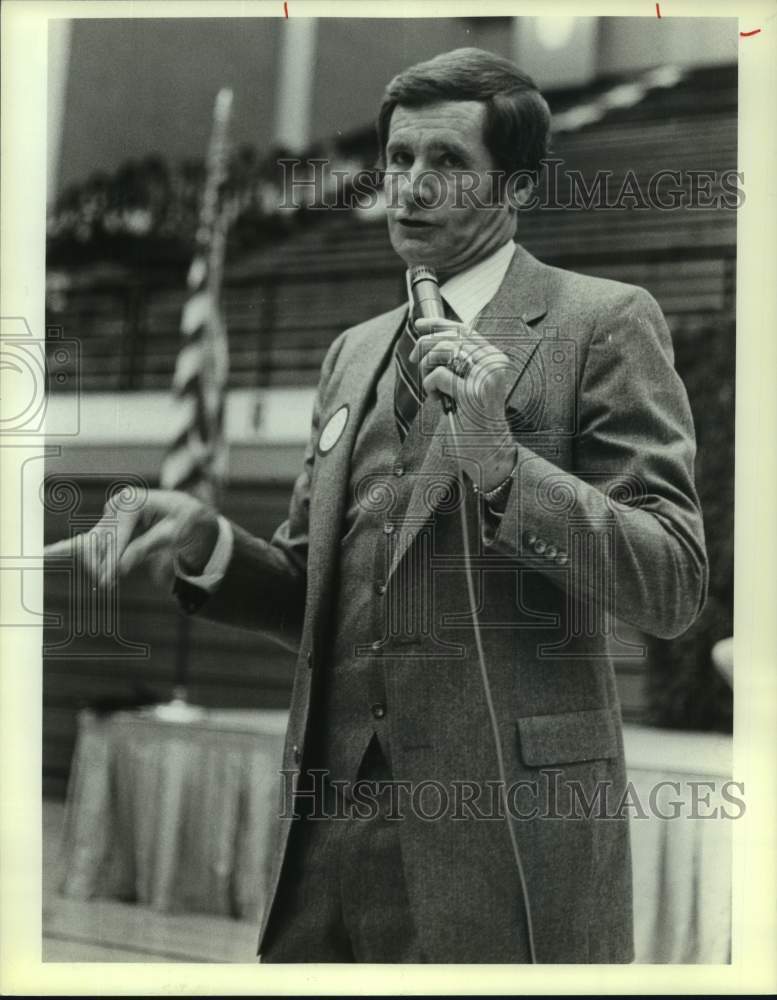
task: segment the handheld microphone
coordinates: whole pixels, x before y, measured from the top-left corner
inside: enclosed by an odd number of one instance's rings
[[[421,264],[411,266],[409,280],[413,306],[413,319],[420,318],[427,318],[432,319],[445,318],[445,312],[436,271],[432,268]],[[448,395],[442,393],[442,406],[445,413],[455,412],[456,406],[455,401]]]

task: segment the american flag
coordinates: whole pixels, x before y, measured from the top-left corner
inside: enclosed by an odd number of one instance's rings
[[[187,278],[188,296],[182,311],[181,332],[184,341],[177,358],[172,387],[176,402],[177,430],[160,469],[160,483],[163,488],[186,490],[214,506],[227,469],[227,448],[224,430],[225,399],[229,365],[227,334],[220,303],[227,220],[221,201],[221,189],[226,176],[228,147],[227,135],[232,103],[232,90],[222,89],[216,98],[212,133],[207,158],[207,171],[196,237],[196,247]]]

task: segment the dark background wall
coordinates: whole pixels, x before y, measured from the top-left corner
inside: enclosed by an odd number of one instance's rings
[[[69,22],[65,78],[54,82],[51,106],[63,99],[61,137],[52,136],[53,146],[58,147],[55,192],[97,170],[115,170],[124,160],[156,153],[172,160],[200,155],[207,144],[214,96],[223,85],[232,87],[235,94],[232,132],[235,143],[249,142],[266,151],[276,140],[284,34],[288,23],[283,18],[76,19]],[[321,18],[316,21],[311,88],[304,87],[299,100],[310,100],[310,143],[371,123],[386,82],[403,67],[456,46],[473,45],[515,58],[543,86],[586,84],[598,75],[627,72],[659,65],[728,65],[737,58],[737,23],[735,19],[673,18],[670,26],[656,18],[573,18],[586,31],[572,34],[564,48],[548,50],[538,40],[532,18],[464,17],[395,19]],[[305,77],[301,65],[295,75],[293,52],[290,80]],[[577,80],[566,79],[571,64],[577,66]]]
[[[272,133],[274,82],[277,76],[278,31],[281,21],[245,19],[187,20],[80,20],[73,24],[66,91],[59,176],[60,188],[85,177],[96,170],[113,170],[126,158],[157,151],[174,159],[198,156],[207,146],[212,121],[213,99],[226,80],[234,77],[237,97],[233,126],[235,142],[266,140]]]
[[[60,189],[98,170],[114,170],[125,158],[157,152],[173,160],[198,155],[208,143],[214,95],[227,84],[235,91],[232,133],[236,146],[245,141],[266,149],[274,142],[283,20],[272,18],[192,19],[81,20],[72,24],[58,184]],[[311,141],[324,139],[372,120],[386,82],[404,66],[449,48],[477,43],[509,55],[512,35],[504,27],[509,18],[488,19],[478,28],[477,19],[372,20],[339,18],[318,20],[311,104]]]

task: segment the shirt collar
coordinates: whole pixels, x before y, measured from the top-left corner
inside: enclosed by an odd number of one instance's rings
[[[491,301],[502,282],[515,252],[515,243],[511,239],[489,256],[447,280],[440,288],[442,296],[463,323],[471,325],[485,306]],[[406,274],[408,285],[408,298],[412,305],[409,286],[409,270]]]

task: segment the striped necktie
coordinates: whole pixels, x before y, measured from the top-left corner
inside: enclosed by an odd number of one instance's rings
[[[413,325],[409,310],[408,315],[395,349],[395,364],[396,372],[394,402],[394,409],[400,441],[404,442],[423,398],[423,390],[419,381],[419,371],[417,363],[409,361],[409,356],[417,341],[418,335]]]
[[[395,364],[396,372],[394,402],[394,409],[400,441],[404,442],[425,395],[420,381],[418,364],[408,359],[418,339],[419,335],[413,324],[410,310],[408,315],[395,349]],[[456,319],[456,315],[445,300],[443,300],[446,318]]]

